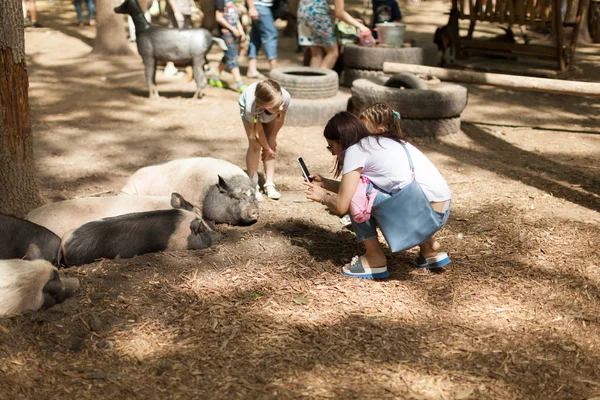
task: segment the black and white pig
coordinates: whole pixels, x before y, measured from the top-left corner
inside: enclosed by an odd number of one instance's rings
[[[0,260],[0,316],[31,310],[45,309],[62,302],[79,288],[79,281],[75,278],[61,279],[56,268],[42,257],[41,250],[33,243],[29,247],[25,256],[27,260],[16,259],[6,260]]]
[[[171,209],[127,214],[103,219],[87,223],[64,235],[61,244],[61,254],[63,262],[69,266],[73,266],[91,263],[101,258],[129,258],[146,253],[170,250],[185,250],[204,249],[211,245],[214,237],[219,235],[211,230],[203,220],[199,219],[196,213],[179,209]]]
[[[129,196],[123,195],[117,196],[79,198],[46,204],[30,212],[26,218],[30,221],[49,229],[61,237],[67,232],[92,221],[105,218],[137,212],[164,210],[172,208],[193,211],[193,206],[177,193],[172,193],[170,197],[166,196]]]
[[[59,251],[61,239],[53,232],[44,227],[29,221],[12,216],[0,214],[0,259],[20,259],[25,256],[30,245],[35,244],[41,253],[41,258],[57,266],[57,259]]]
[[[137,171],[129,178],[127,183],[120,191],[125,194],[136,195],[163,196],[173,192],[178,192],[192,204],[197,207],[204,219],[218,223],[225,223],[233,225],[251,225],[258,221],[259,209],[256,193],[258,182],[257,173],[251,178],[239,167],[225,160],[206,157],[193,158],[179,159],[142,168]]]

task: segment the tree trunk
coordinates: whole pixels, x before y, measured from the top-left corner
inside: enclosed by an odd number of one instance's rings
[[[97,30],[94,45],[92,52],[105,55],[129,55],[133,54],[129,46],[125,29],[124,16],[114,12],[114,7],[120,5],[122,1],[116,0],[97,0]]]
[[[34,175],[33,152],[31,129],[30,111],[28,97],[28,79],[26,67],[24,45],[24,32],[22,8],[20,0],[1,0],[0,5],[0,72],[0,108],[1,112],[0,125],[0,212],[19,216],[23,216],[40,203],[38,187]]]

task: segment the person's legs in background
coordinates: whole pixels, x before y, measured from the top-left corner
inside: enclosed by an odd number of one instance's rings
[[[73,4],[74,4],[77,16],[78,23],[80,27],[84,26],[83,16],[82,7],[82,0],[73,0]]]
[[[96,25],[95,14],[96,16],[95,4],[95,0],[86,0],[86,2],[88,13],[89,22],[90,26],[94,26]]]
[[[310,59],[309,66],[312,67],[317,68],[321,67],[323,60],[324,55],[324,51],[322,47],[320,46],[310,46]]]
[[[28,9],[30,17],[31,23],[31,27],[35,28],[39,28],[43,26],[37,22],[37,8],[35,0],[29,0],[27,1],[28,5]]]
[[[260,19],[257,21],[252,20],[252,25],[250,33],[250,39],[248,49],[248,60],[249,58],[247,73],[247,78],[255,78],[260,77],[257,67],[257,55],[259,50],[261,46],[261,39],[260,30],[262,26]]]
[[[257,10],[260,16],[259,20],[263,25],[260,31],[261,40],[269,65],[269,69],[273,70],[277,65],[278,32],[276,27],[274,18],[270,7],[257,6]]]
[[[338,45],[336,44],[331,45],[333,46],[328,46],[324,47],[325,55],[320,66],[320,67],[329,69],[333,69],[339,56],[339,52]]]

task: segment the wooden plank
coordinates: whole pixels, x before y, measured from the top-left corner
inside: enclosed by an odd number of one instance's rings
[[[383,67],[383,71],[387,74],[393,74],[409,72],[415,74],[423,74],[435,76],[440,80],[462,82],[484,85],[489,85],[522,90],[526,90],[582,96],[600,97],[600,83],[541,78],[502,74],[486,73],[467,71],[462,71],[419,65],[384,62]]]
[[[538,5],[540,9],[539,12],[540,19],[540,23],[539,26],[546,29],[547,19],[546,0],[538,0]]]
[[[496,11],[498,12],[499,16],[499,23],[503,24],[504,23],[505,13],[505,4],[506,0],[497,0],[496,7]]]
[[[514,12],[515,14],[514,5],[514,0],[508,0],[509,8],[509,19],[508,21],[510,25],[514,24],[515,22],[515,17]]]
[[[534,0],[527,0],[527,11],[528,17],[527,19],[528,25],[533,24],[535,23],[536,17],[534,7]]]
[[[495,42],[483,40],[475,40],[461,39],[461,46],[471,48],[503,50],[509,50],[522,53],[531,53],[532,55],[551,56],[556,56],[555,50],[553,47],[537,45],[529,45],[498,42]]]
[[[525,0],[516,0],[517,4],[517,10],[518,24],[521,25],[525,25],[525,16],[524,5],[523,1]]]
[[[563,49],[563,41],[564,41],[560,8],[561,4],[561,0],[553,0],[552,4],[553,4],[554,27],[556,30],[556,50],[558,62],[558,66],[562,72],[566,70],[566,64],[565,55]]]

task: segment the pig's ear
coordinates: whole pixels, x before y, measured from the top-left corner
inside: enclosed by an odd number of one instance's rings
[[[179,193],[178,193],[173,192],[171,196],[171,206],[176,209],[183,209],[189,211],[194,211],[194,206],[183,198]]]
[[[227,183],[224,178],[222,178],[219,174],[218,177],[218,183],[217,185],[221,192],[227,192],[229,188],[228,184]]]
[[[198,234],[202,232],[207,232],[211,230],[201,219],[195,218],[190,224],[190,229],[193,233]]]
[[[43,259],[40,248],[35,244],[31,243],[28,247],[25,257],[26,260],[32,260]]]
[[[254,188],[258,185],[259,177],[257,172],[256,172],[252,175],[251,180],[251,184],[253,185],[253,189]]]

